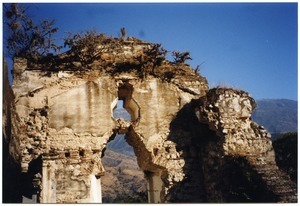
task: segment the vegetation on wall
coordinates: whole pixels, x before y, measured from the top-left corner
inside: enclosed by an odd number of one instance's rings
[[[185,52],[173,51],[172,54],[173,59],[174,57],[174,62],[177,63],[185,63],[187,59],[188,60],[192,60],[191,56],[190,58],[190,54],[189,52]]]
[[[71,50],[68,52],[70,56],[70,59],[76,62],[80,62],[80,67],[86,68],[90,68],[90,64],[94,62],[95,60],[99,59],[104,50],[108,48],[107,44],[113,45],[116,47],[118,43],[115,39],[107,37],[103,33],[99,33],[98,34],[96,30],[91,30],[89,31],[74,33],[69,33],[68,37],[64,38],[64,47],[67,47]]]
[[[28,9],[23,7],[15,3],[13,3],[5,8],[5,25],[4,30],[6,38],[6,46],[7,50],[10,54],[11,58],[18,57],[27,58],[31,69],[45,69],[53,71],[62,70],[68,70],[83,71],[96,68],[101,69],[105,68],[105,72],[111,73],[130,72],[135,72],[140,78],[145,78],[149,75],[153,75],[169,81],[178,74],[187,73],[193,69],[184,69],[186,60],[191,60],[190,53],[186,52],[173,51],[171,55],[175,59],[172,61],[167,61],[166,58],[168,51],[159,44],[153,44],[147,43],[132,37],[126,37],[126,28],[121,29],[122,36],[119,38],[109,37],[94,30],[89,30],[84,32],[68,33],[68,36],[63,38],[64,42],[63,46],[55,44],[54,34],[59,30],[55,25],[55,21],[46,19],[36,25],[27,13]],[[124,48],[126,44],[144,44],[146,45],[141,52],[123,62],[115,62],[107,61],[103,55],[115,55]],[[70,49],[64,53],[59,53],[63,47]],[[199,67],[196,67],[194,74],[198,74]]]

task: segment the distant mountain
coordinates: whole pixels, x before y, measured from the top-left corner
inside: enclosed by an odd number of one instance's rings
[[[125,135],[124,134],[122,135],[116,135],[116,136],[113,141],[111,141],[107,144],[107,148],[115,152],[116,152],[133,157],[135,156],[133,149],[126,141],[125,139]],[[130,120],[130,116],[129,114],[124,108],[120,107],[120,109],[118,106],[118,108],[114,110],[113,114],[114,118],[122,118],[126,120]]]
[[[108,143],[107,148],[115,152],[116,152],[133,157],[134,156],[135,156],[133,149],[126,141],[125,139],[125,135],[116,135],[115,139],[112,141]]]
[[[118,108],[114,110],[113,114],[114,118],[122,118],[126,120],[130,120],[130,114],[123,108]]]
[[[256,100],[257,106],[255,110],[252,114],[252,119],[259,124],[265,127],[271,134],[280,133],[293,132],[297,131],[298,126],[297,119],[297,101],[285,99],[264,99],[260,100]]]

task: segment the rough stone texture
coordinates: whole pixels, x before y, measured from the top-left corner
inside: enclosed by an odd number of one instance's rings
[[[67,73],[52,74],[50,77],[46,76],[42,76],[43,72],[37,71],[25,71],[17,76],[24,79],[20,85],[15,83],[19,81],[14,81],[13,88],[17,95],[15,105],[19,120],[18,125],[22,132],[13,134],[19,141],[10,143],[15,149],[11,151],[14,156],[21,164],[21,168],[22,172],[28,172],[29,166],[32,161],[36,159],[41,158],[43,162],[43,174],[50,174],[46,177],[43,175],[40,187],[41,193],[40,202],[101,202],[101,196],[99,197],[91,191],[91,184],[99,184],[97,193],[101,192],[99,177],[105,172],[100,159],[103,149],[111,136],[114,135],[113,130],[116,124],[111,115],[112,109],[112,103],[117,97],[117,90],[115,86],[110,84],[109,77],[99,77],[96,72],[91,72],[90,76],[84,78]],[[26,80],[28,84],[27,92],[23,86]],[[54,192],[48,193],[52,190],[44,188],[54,188]],[[79,199],[69,198],[76,193],[75,197]],[[69,195],[64,193],[68,187]],[[74,168],[78,168],[77,172],[73,172]],[[70,185],[75,189],[70,191]]]
[[[251,114],[256,105],[253,99],[245,92],[218,88],[209,91],[205,97],[201,99],[202,107],[197,110],[199,121],[208,124],[210,129],[216,132],[217,136],[223,137],[223,144],[222,149],[225,155],[239,156],[256,155],[267,153],[272,156],[272,161],[274,158],[274,152],[272,147],[271,136],[264,128],[251,121]]]
[[[288,186],[289,180],[284,183],[284,190],[280,190],[278,183],[273,190],[266,178],[271,177],[269,173],[257,168],[261,166],[271,167],[274,162],[274,153],[269,134],[260,126],[251,121],[250,117],[255,104],[246,92],[223,89],[208,90],[207,81],[184,63],[172,63],[158,56],[150,55],[155,45],[133,39],[125,41],[121,41],[104,49],[101,58],[91,63],[88,69],[79,70],[83,65],[79,62],[70,62],[70,52],[56,58],[62,63],[56,68],[43,68],[43,64],[34,64],[24,59],[16,58],[14,62],[14,76],[13,89],[15,97],[11,114],[11,133],[9,138],[9,153],[18,164],[24,180],[24,188],[19,194],[42,203],[90,203],[101,202],[101,177],[105,172],[101,160],[108,142],[112,140],[117,133],[126,135],[126,140],[134,149],[139,167],[144,171],[148,184],[147,188],[149,202],[218,202],[243,201],[232,196],[228,189],[234,181],[230,175],[234,171],[244,177],[246,172],[252,170],[258,173],[255,183],[266,183],[266,189],[262,189],[270,198],[264,201],[277,202],[295,201],[294,187]],[[130,114],[131,122],[121,118],[115,119],[112,114],[119,98],[124,101],[124,107]],[[278,181],[286,176],[278,170]],[[253,197],[254,202],[262,199]],[[246,165],[241,167],[236,162]],[[234,185],[235,190],[241,185]],[[257,188],[265,188],[258,184]]]
[[[15,114],[14,104],[14,95],[12,90],[9,84],[8,75],[8,67],[5,61],[3,59],[3,75],[2,108],[2,149],[3,160],[2,158],[3,173],[2,184],[6,186],[3,192],[3,201],[6,202],[20,201],[19,197],[20,197],[19,191],[20,187],[16,184],[11,183],[15,181],[19,181],[19,164],[14,160],[10,154],[12,149],[10,146],[10,142],[14,141],[11,134],[14,131],[18,129],[16,125],[12,124],[12,119]]]
[[[277,202],[297,202],[297,186],[290,180],[289,176],[282,171],[276,166],[275,155],[272,145],[271,136],[264,128],[251,120],[251,114],[255,107],[255,102],[246,92],[223,88],[218,88],[208,91],[207,95],[199,99],[197,103],[196,112],[198,118],[201,123],[208,125],[211,130],[215,132],[216,138],[208,143],[204,152],[208,154],[203,156],[209,167],[204,167],[204,173],[212,173],[212,175],[207,175],[205,180],[208,187],[206,188],[208,200],[215,202],[225,202],[232,201],[225,192],[227,186],[221,178],[221,174],[227,173],[224,167],[229,165],[236,161],[243,165],[248,165],[248,172],[252,169],[252,177],[257,178],[260,183],[264,185],[264,190],[260,189],[260,193],[265,194],[264,199],[259,199],[256,201]]]

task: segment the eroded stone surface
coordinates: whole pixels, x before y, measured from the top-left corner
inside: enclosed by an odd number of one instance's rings
[[[184,63],[172,63],[158,56],[149,56],[155,45],[133,39],[129,41],[121,41],[113,47],[104,49],[100,59],[96,60],[89,65],[89,69],[77,70],[84,66],[79,62],[69,62],[68,53],[57,57],[62,63],[54,70],[29,62],[24,59],[15,59],[13,89],[15,97],[10,116],[11,120],[11,127],[9,141],[10,154],[20,165],[20,170],[26,175],[26,180],[34,186],[27,196],[36,195],[41,203],[90,203],[101,202],[101,176],[106,174],[101,162],[106,145],[117,133],[126,134],[126,140],[134,149],[139,167],[144,171],[148,184],[148,198],[150,202],[229,202],[233,197],[229,194],[230,178],[228,170],[234,163],[238,157],[244,158],[249,166],[241,169],[237,166],[236,172],[253,169],[258,172],[257,165],[265,166],[274,164],[274,153],[268,132],[262,127],[251,121],[251,114],[255,106],[254,100],[245,92],[228,89],[215,89],[208,91],[207,81]],[[131,116],[131,121],[113,118],[112,113],[119,99],[124,101],[124,107]],[[270,195],[270,201],[294,201],[282,192],[277,192],[275,196]],[[263,177],[269,177],[266,172],[260,181],[264,183]]]
[[[204,177],[204,182],[207,184],[206,189],[208,201],[213,202],[224,202],[233,201],[233,195],[225,191],[231,190],[234,186],[226,185],[231,183],[223,179],[230,178],[240,179],[236,176],[230,177],[230,172],[234,173],[236,169],[240,167],[241,175],[246,172],[251,181],[252,186],[256,186],[252,190],[257,190],[256,201],[261,202],[297,202],[297,187],[284,172],[280,171],[276,165],[275,159],[275,155],[271,140],[271,135],[262,127],[251,120],[251,114],[256,105],[253,99],[245,92],[231,89],[218,88],[208,91],[207,95],[199,99],[195,110],[200,123],[208,125],[211,130],[215,132],[215,138],[208,141],[207,145],[204,148],[204,152],[208,155],[203,155],[204,162],[208,165],[203,170],[205,174],[212,173]],[[255,184],[261,184],[265,186],[258,186]]]

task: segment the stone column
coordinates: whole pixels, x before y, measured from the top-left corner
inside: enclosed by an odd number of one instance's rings
[[[56,167],[55,160],[48,156],[44,156],[43,158],[42,171],[42,184],[40,202],[43,203],[56,203],[56,180],[55,173]]]
[[[145,174],[147,181],[148,200],[149,203],[162,203],[161,197],[161,193],[163,185],[163,183],[161,177],[161,172],[145,172]]]

